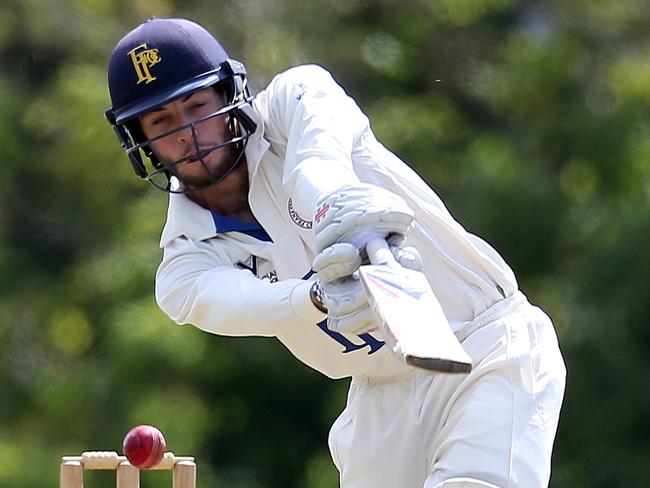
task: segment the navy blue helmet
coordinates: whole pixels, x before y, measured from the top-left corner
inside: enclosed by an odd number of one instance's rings
[[[140,127],[138,117],[152,110],[197,91],[217,84],[227,96],[226,106],[216,112],[188,125],[177,128],[173,132],[190,128],[195,138],[195,125],[215,116],[227,116],[232,139],[206,150],[210,151],[222,146],[231,145],[235,148],[232,166],[224,175],[214,176],[210,185],[220,181],[242,161],[245,147],[249,137],[256,129],[250,94],[247,86],[246,71],[243,64],[230,58],[218,40],[204,28],[196,23],[185,19],[160,19],[154,18],[141,24],[123,37],[116,46],[110,58],[108,68],[108,81],[112,107],[106,110],[105,116],[113,127],[137,175],[163,190],[175,192],[170,186],[171,177],[176,174],[173,167],[186,159],[163,164],[149,148],[154,139],[146,139]],[[170,132],[155,138],[167,137]],[[177,191],[188,191],[187,187]]]

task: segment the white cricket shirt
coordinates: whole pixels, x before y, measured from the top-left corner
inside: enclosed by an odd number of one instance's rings
[[[236,222],[203,209],[183,195],[170,194],[167,222],[160,241],[165,253],[156,276],[156,298],[160,308],[179,324],[189,323],[211,333],[235,336],[276,336],[299,360],[330,377],[339,378],[352,375],[387,376],[399,374],[410,368],[396,360],[384,344],[379,330],[359,335],[340,334],[327,329],[325,316],[314,307],[308,295],[314,250],[311,226],[315,203],[321,195],[347,183],[364,182],[379,185],[402,196],[416,214],[416,222],[406,239],[422,253],[425,273],[455,331],[518,287],[513,273],[496,251],[482,239],[467,232],[450,214],[434,191],[408,166],[376,140],[366,116],[324,69],[313,65],[295,67],[274,77],[268,87],[257,95],[252,105],[259,116],[257,131],[248,140],[246,151],[250,183],[249,202],[260,226]]]

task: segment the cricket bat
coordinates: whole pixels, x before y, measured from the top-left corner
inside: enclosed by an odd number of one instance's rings
[[[374,238],[369,241],[366,248],[371,264],[360,266],[359,271],[360,279],[368,295],[372,313],[383,332],[386,343],[400,359],[410,365],[433,372],[452,373],[470,373],[473,362],[454,334],[440,304],[423,273],[404,268],[396,261],[385,240],[380,238]]]

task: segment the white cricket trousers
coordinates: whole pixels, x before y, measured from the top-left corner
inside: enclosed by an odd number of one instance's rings
[[[469,375],[432,374],[418,371],[398,377],[384,378],[354,377],[351,383],[346,407],[331,428],[329,442],[332,458],[340,473],[341,488],[432,488],[446,479],[461,477],[477,479],[504,488],[535,488],[549,486],[551,454],[564,392],[566,371],[552,323],[543,311],[529,303],[522,293],[518,292],[496,304],[465,326],[459,335],[464,347],[473,359],[474,369]]]

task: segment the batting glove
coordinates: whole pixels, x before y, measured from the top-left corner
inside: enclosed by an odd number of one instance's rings
[[[370,311],[367,295],[356,273],[364,258],[355,245],[348,243],[337,243],[324,249],[315,259],[312,266],[317,273],[321,283],[323,303],[327,310],[328,318],[328,328],[334,331],[358,334],[369,331],[377,326]],[[415,248],[401,246],[403,239],[397,236],[389,239],[389,246],[396,260],[403,266],[410,269],[420,270],[422,263],[419,252]]]
[[[356,185],[346,185],[320,199],[317,204],[314,220],[314,236],[316,248],[318,252],[335,243],[350,242],[361,248],[373,237],[386,237],[393,234],[404,235],[414,219],[414,213],[400,196],[375,185],[361,183]]]

